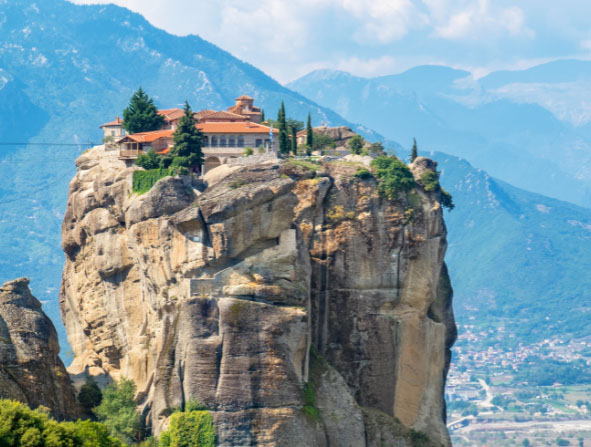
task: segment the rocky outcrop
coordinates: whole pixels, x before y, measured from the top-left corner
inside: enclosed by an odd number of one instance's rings
[[[323,165],[274,160],[252,166],[211,171],[206,189],[184,178],[165,178],[141,197],[131,193],[130,169],[98,147],[78,158],[78,172],[71,185],[63,227],[63,242],[66,260],[60,297],[62,314],[76,358],[71,371],[129,377],[137,382],[143,417],[156,434],[166,425],[171,409],[194,399],[210,408],[216,425],[218,445],[295,446],[412,446],[412,440],[427,433],[434,445],[451,445],[445,428],[443,390],[455,333],[449,281],[443,262],[446,232],[437,193],[426,193],[420,186],[392,201],[379,197],[376,181],[353,176],[360,166],[353,162],[333,162]],[[434,168],[419,159],[411,168],[415,171]]]
[[[56,330],[51,322],[41,309],[41,303],[29,293],[29,278],[20,278],[6,283],[0,286],[0,398],[17,400],[27,404],[34,408],[41,406],[48,407],[54,416],[61,419],[79,416],[73,387],[70,382],[69,376],[59,356],[59,348]]]

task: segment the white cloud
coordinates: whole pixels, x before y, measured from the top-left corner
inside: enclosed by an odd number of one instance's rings
[[[411,28],[420,26],[427,22],[427,18],[415,5],[411,0],[374,0],[370,2],[364,2],[357,0],[341,0],[334,3],[336,7],[340,6],[358,20],[361,30],[355,33],[355,37],[360,41],[365,42],[377,41],[381,43],[386,43],[404,37]]]
[[[454,11],[446,18],[442,7],[446,0],[427,0],[427,4],[433,4],[433,12],[431,16],[434,21],[434,34],[439,37],[447,39],[466,39],[473,40],[484,39],[493,40],[505,34],[516,36],[522,35],[532,39],[535,35],[534,31],[526,26],[525,14],[523,10],[517,7],[507,7],[491,6],[488,0],[479,0],[475,2],[463,2],[464,6],[457,11],[450,7],[448,11]]]

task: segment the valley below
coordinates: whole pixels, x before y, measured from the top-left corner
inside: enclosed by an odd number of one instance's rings
[[[589,370],[591,363],[591,337],[575,339],[558,336],[531,342],[516,337],[508,322],[495,325],[476,320],[475,316],[465,315],[458,322],[459,337],[453,351],[453,358],[446,387],[447,409],[447,423],[454,446],[476,447],[491,446],[591,446],[591,381]]]

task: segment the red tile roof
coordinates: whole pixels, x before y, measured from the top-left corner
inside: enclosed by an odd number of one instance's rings
[[[172,146],[169,146],[164,149],[160,151],[157,152],[157,154],[162,155],[168,154],[172,148]]]
[[[171,108],[173,109],[168,109],[158,110],[158,113],[164,117],[166,121],[171,121],[179,119],[180,117],[184,115],[184,111],[182,109],[176,108]]]
[[[217,121],[235,122],[236,121],[245,121],[246,117],[242,116],[242,115],[225,111],[213,111],[208,114],[203,114],[199,119],[200,122]]]
[[[217,111],[209,109],[205,109],[195,113],[195,117],[198,119],[200,119],[202,117],[216,112]]]
[[[116,117],[116,120],[106,123],[100,126],[100,128],[107,127],[118,126],[122,126],[123,122],[119,117]]]
[[[246,121],[242,122],[206,122],[197,124],[197,127],[205,134],[269,134],[270,127]],[[279,133],[278,129],[273,129],[273,133],[275,134]]]
[[[128,141],[130,140],[139,143],[148,143],[153,142],[162,138],[171,138],[174,132],[171,128],[167,130],[161,130],[149,132],[145,132],[133,134],[127,136],[118,141],[121,142]]]

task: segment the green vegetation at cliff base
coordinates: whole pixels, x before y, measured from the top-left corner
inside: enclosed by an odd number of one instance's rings
[[[75,422],[58,422],[50,418],[44,409],[31,410],[28,406],[18,402],[7,400],[0,400],[0,445],[4,447],[18,447],[22,446],[37,447],[116,447],[124,446],[120,440],[110,436],[108,428],[102,423],[85,420],[79,420]]]

